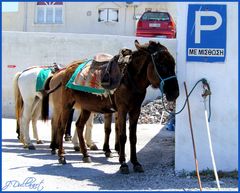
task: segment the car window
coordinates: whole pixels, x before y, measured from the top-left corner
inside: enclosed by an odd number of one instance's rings
[[[169,14],[168,13],[160,12],[148,12],[144,13],[141,19],[141,20],[150,21],[156,20],[159,21],[166,21],[170,20]]]

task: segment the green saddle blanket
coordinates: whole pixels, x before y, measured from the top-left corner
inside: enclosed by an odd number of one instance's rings
[[[52,69],[50,68],[46,68],[48,69],[43,69],[39,72],[36,83],[36,90],[37,92],[43,90],[44,88],[45,83],[47,79],[51,74]]]

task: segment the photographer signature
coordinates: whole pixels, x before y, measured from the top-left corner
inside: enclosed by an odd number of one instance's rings
[[[44,180],[43,180],[39,182],[36,181],[38,180],[34,177],[28,177],[22,182],[20,182],[16,180],[11,180],[6,182],[4,186],[3,185],[2,190],[6,190],[10,188],[21,188],[25,187],[31,189],[31,190],[35,190],[39,191],[43,190],[44,186],[43,187]]]

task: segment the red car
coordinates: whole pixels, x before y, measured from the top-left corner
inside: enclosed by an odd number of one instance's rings
[[[148,12],[144,12],[142,16],[140,18],[137,24],[136,35],[136,36],[147,37],[161,37],[172,38],[176,38],[176,26],[171,16],[168,12],[156,12],[146,11]]]

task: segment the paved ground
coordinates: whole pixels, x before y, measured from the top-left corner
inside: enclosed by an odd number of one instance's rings
[[[50,137],[50,122],[44,123],[40,121],[38,123],[40,137],[46,142],[42,145],[36,145],[37,150],[30,151],[23,148],[16,138],[15,127],[15,120],[9,119],[2,119],[2,190],[12,190],[16,191],[23,190],[61,191],[110,190],[158,190],[183,191],[185,190],[194,191],[198,190],[197,178],[187,176],[181,177],[174,174],[174,132],[168,131],[158,124],[144,125],[138,125],[138,141],[137,145],[138,157],[145,169],[144,173],[139,174],[132,171],[132,166],[129,162],[130,170],[130,175],[123,175],[118,172],[119,166],[117,153],[114,150],[114,158],[106,159],[102,150],[94,151],[89,151],[92,158],[92,163],[82,163],[82,156],[73,150],[71,143],[65,143],[67,164],[63,166],[59,165],[57,161],[57,156],[50,155],[49,145]],[[99,148],[102,148],[103,140],[103,124],[94,124],[93,135],[93,139],[97,144]],[[222,178],[222,190],[238,191],[238,180],[230,178]],[[212,191],[217,191],[215,181],[202,180],[203,190]],[[111,147],[114,148],[114,130],[111,136]],[[129,144],[128,141],[126,147],[127,160],[129,160]]]

